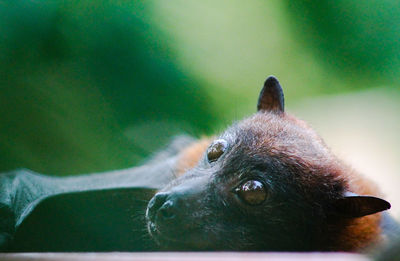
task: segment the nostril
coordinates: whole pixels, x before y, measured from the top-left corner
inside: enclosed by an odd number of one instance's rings
[[[165,202],[159,210],[159,215],[164,219],[171,219],[175,217],[175,215],[173,203],[171,200],[169,200]]]
[[[168,196],[168,193],[157,193],[150,201],[148,204],[147,211],[147,215],[149,219],[153,221],[156,214],[159,209],[165,202]]]

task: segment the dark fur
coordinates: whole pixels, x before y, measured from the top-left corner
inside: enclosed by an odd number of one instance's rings
[[[286,251],[329,251],[333,250],[348,251],[359,251],[379,241],[379,214],[366,216],[391,207],[387,202],[376,197],[346,196],[348,191],[360,194],[371,194],[377,196],[377,190],[334,156],[316,133],[303,122],[284,112],[283,93],[278,81],[271,76],[266,81],[258,102],[258,111],[255,115],[236,123],[218,137],[227,141],[229,149],[215,162],[209,163],[205,154],[195,167],[187,170],[185,174],[175,180],[160,192],[151,200],[147,211],[148,229],[153,238],[164,248],[170,250],[263,250]],[[268,197],[261,205],[250,206],[238,198],[233,189],[245,181],[252,179],[259,180],[267,187]]]

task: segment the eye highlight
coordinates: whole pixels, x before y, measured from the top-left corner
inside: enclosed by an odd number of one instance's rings
[[[259,181],[255,180],[249,180],[244,183],[243,183],[235,189],[235,193],[239,196],[241,200],[250,205],[259,205],[263,202],[264,202],[267,197],[267,192],[265,188],[264,184]]]
[[[209,162],[213,162],[217,160],[226,150],[228,146],[228,144],[226,140],[222,139],[218,139],[214,141],[207,150],[207,158]]]

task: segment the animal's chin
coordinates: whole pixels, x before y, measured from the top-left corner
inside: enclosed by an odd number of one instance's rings
[[[168,233],[163,232],[156,227],[158,226],[149,220],[147,227],[148,231],[152,239],[164,250],[171,251],[196,251],[215,250],[211,248],[209,243],[203,240],[195,239],[193,238],[192,234],[179,235],[179,239],[169,235]]]

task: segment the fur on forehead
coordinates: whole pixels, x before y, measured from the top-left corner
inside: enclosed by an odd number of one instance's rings
[[[314,130],[309,127],[306,123],[288,114],[280,115],[272,113],[256,113],[256,114],[242,121],[238,122],[235,128],[239,139],[242,134],[244,137],[249,136],[251,144],[246,144],[254,147],[251,148],[259,147],[259,149],[266,149],[271,154],[277,154],[286,153],[284,154],[301,153],[301,157],[328,157],[332,155],[322,139],[318,136]]]
[[[243,149],[247,147],[249,152],[258,154],[262,157],[264,155],[275,158],[290,165],[295,165],[298,169],[303,169],[308,172],[324,172],[331,175],[339,176],[346,170],[337,168],[343,164],[337,164],[338,160],[331,152],[320,137],[304,122],[288,114],[280,114],[264,112],[260,112],[235,124],[230,132],[235,132],[236,140]]]

